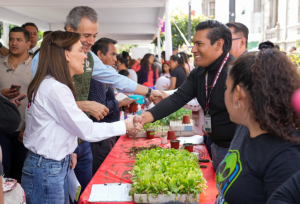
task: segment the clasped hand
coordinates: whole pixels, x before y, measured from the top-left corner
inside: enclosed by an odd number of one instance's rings
[[[124,120],[126,126],[126,130],[127,134],[134,136],[136,136],[143,128],[143,120],[141,116],[136,116],[136,115],[133,117],[131,117]]]

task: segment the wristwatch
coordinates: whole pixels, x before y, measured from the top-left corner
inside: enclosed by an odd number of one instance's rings
[[[1,49],[3,45],[0,41],[0,47]]]
[[[145,95],[147,98],[151,95],[152,89],[148,87],[148,93]]]

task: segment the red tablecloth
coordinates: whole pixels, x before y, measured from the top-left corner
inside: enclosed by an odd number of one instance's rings
[[[116,183],[131,183],[130,177],[132,176],[128,172],[132,170],[135,160],[129,154],[129,149],[133,146],[148,146],[151,144],[161,144],[161,138],[155,138],[151,140],[145,139],[147,138],[132,139],[125,136],[121,136],[120,138],[92,179],[81,196],[78,204],[89,204],[88,200],[90,195],[93,184]],[[200,204],[208,204],[215,203],[218,192],[216,188],[215,177],[215,173],[211,162],[208,163],[201,163],[208,166],[206,167],[208,168],[202,169],[204,177],[207,181],[208,188],[204,191],[206,195],[200,193]],[[205,159],[210,159],[206,149],[205,145],[198,145],[194,146],[194,150],[200,153]],[[114,202],[115,203],[121,204],[120,203],[132,204],[135,202]],[[169,147],[169,143],[165,145],[159,145],[162,147]],[[105,202],[100,202],[102,204]],[[112,204],[112,202],[109,203]]]

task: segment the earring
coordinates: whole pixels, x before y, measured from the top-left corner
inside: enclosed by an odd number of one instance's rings
[[[235,101],[233,105],[235,109],[239,109],[240,108],[240,104],[238,100],[237,104],[238,102],[238,107],[236,107]]]
[[[67,60],[67,62],[70,62],[70,60]]]

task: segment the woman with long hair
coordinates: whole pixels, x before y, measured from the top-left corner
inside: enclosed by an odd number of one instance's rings
[[[299,122],[299,118],[294,111],[291,106],[290,100],[292,95],[300,86],[300,82],[295,65],[284,55],[276,49],[265,46],[262,50],[257,53],[250,53],[240,56],[229,70],[228,77],[226,83],[227,90],[225,92],[225,104],[232,122],[247,127],[246,131],[236,134],[234,139],[241,138],[241,142],[231,145],[230,150],[217,169],[216,174],[217,187],[219,195],[216,203],[265,203],[270,195],[283,183],[296,172],[300,169],[300,149],[298,128],[300,128]]]
[[[116,135],[122,135],[129,131],[136,129],[133,125],[133,118],[123,121],[112,123],[93,123],[91,119],[77,107],[75,99],[76,93],[72,78],[75,74],[83,74],[85,61],[87,57],[84,53],[80,40],[80,34],[69,32],[56,31],[47,35],[43,41],[40,50],[39,62],[37,72],[34,78],[30,84],[27,93],[29,101],[26,112],[26,127],[23,140],[25,147],[29,150],[24,164],[21,183],[26,195],[27,203],[32,204],[50,203],[53,204],[64,204],[69,203],[67,174],[70,167],[70,154],[73,153],[77,146],[78,137],[86,141],[93,142],[100,141]],[[142,129],[139,123],[137,129]],[[71,166],[74,169],[76,161]]]
[[[188,57],[187,53],[183,52],[179,52],[180,56],[181,55],[183,59],[184,67],[189,71],[187,72],[191,72],[193,69],[193,67],[189,64]]]
[[[157,67],[154,64],[154,58],[153,54],[147,53],[149,54],[145,54],[142,60],[138,59],[137,61],[132,67],[133,70],[140,73],[139,74],[138,83],[143,85],[144,83],[149,82],[147,83],[149,86],[153,86],[156,82],[159,76]]]
[[[171,90],[179,88],[186,79],[186,78],[189,73],[187,69],[185,68],[184,59],[184,55],[186,54],[182,54],[178,53],[179,54],[172,55],[170,58],[170,66],[172,70],[171,75],[171,83],[169,88],[167,89],[170,90]]]

